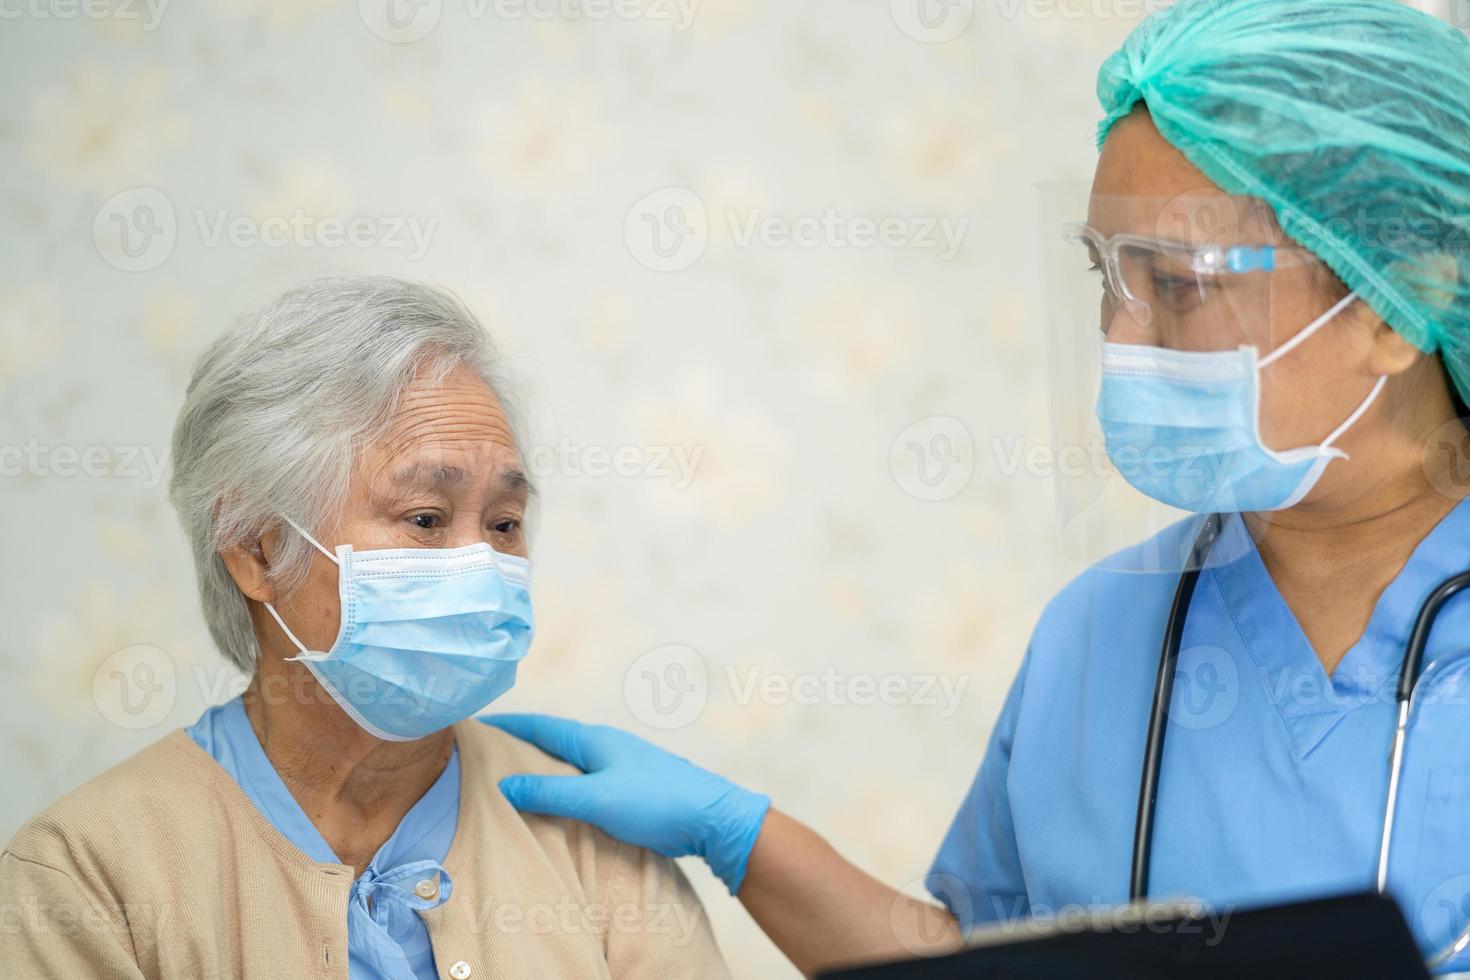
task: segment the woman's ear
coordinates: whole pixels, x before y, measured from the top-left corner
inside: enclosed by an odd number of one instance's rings
[[[252,540],[241,543],[230,549],[220,552],[220,556],[236,585],[246,597],[262,603],[275,602],[275,591],[270,580],[270,563],[267,555],[275,553],[276,531],[271,531]]]
[[[1416,364],[1423,355],[1421,351],[1375,314],[1367,366],[1370,374],[1377,376],[1385,375],[1394,376],[1402,373]]]

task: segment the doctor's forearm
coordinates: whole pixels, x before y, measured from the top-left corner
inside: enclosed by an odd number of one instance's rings
[[[762,929],[805,976],[840,965],[947,952],[957,948],[962,938],[954,918],[941,906],[906,896],[855,867],[811,829],[772,807],[749,859],[747,874],[737,896]]]

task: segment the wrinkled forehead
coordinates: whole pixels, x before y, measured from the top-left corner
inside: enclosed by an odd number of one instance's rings
[[[428,484],[443,487],[491,481],[514,485],[524,481],[519,449],[507,412],[490,386],[475,373],[461,369],[444,376],[417,379],[401,393],[394,414],[385,429],[359,449],[359,474],[400,487]]]
[[[1198,191],[1166,197],[1092,193],[1088,199],[1087,224],[1102,235],[1132,234],[1193,246],[1249,244],[1278,244],[1283,240],[1269,206],[1257,198],[1229,195],[1213,188],[1203,188]]]

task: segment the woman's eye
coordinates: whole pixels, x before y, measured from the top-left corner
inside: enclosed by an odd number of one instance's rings
[[[1163,302],[1178,304],[1190,301],[1203,301],[1206,288],[1200,279],[1155,275],[1153,279],[1153,288],[1156,296]]]
[[[521,525],[520,521],[515,519],[507,519],[496,523],[492,527],[497,533],[506,534],[512,534],[519,530]]]
[[[408,520],[417,527],[426,530],[434,528],[437,517],[432,514],[425,513],[413,515]]]

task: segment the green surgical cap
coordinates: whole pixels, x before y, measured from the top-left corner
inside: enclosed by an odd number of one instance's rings
[[[1106,117],[1099,128],[1099,148],[1114,123],[1143,101],[1162,136],[1226,193],[1258,197],[1271,205],[1284,232],[1317,255],[1388,324],[1422,351],[1440,353],[1462,398],[1470,402],[1470,41],[1455,28],[1394,0],[1185,0],[1143,21],[1101,68],[1096,89]]]

